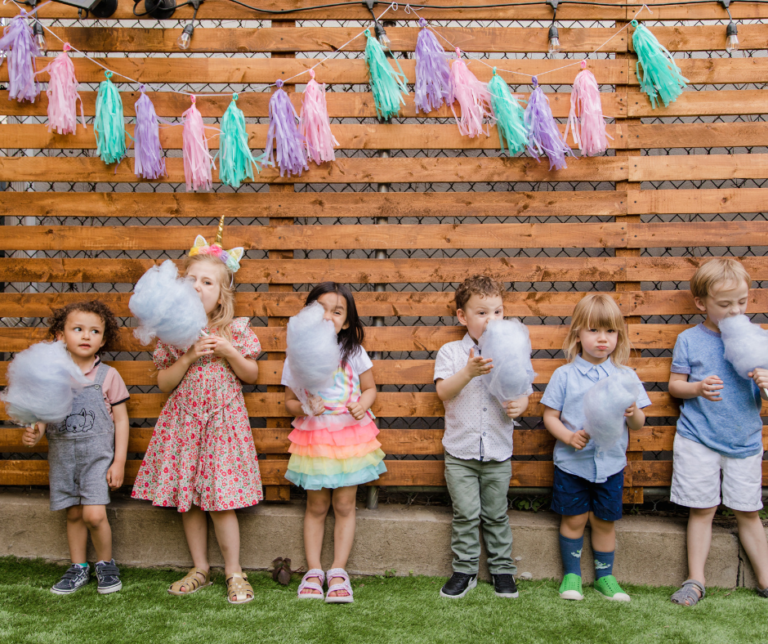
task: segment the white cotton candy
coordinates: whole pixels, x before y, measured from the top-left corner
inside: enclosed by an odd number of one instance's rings
[[[633,371],[626,369],[621,369],[616,373],[598,382],[584,395],[583,410],[586,421],[584,429],[594,441],[598,451],[604,451],[617,443],[623,434],[625,425],[625,412],[637,399],[639,392],[638,383]]]
[[[5,405],[6,412],[13,421],[25,427],[35,422],[60,423],[72,412],[74,393],[90,382],[71,358],[63,342],[41,342],[17,354],[9,366],[7,374],[8,386],[0,396]]]
[[[517,399],[528,391],[535,376],[531,361],[531,344],[528,328],[518,320],[491,320],[479,341],[483,359],[492,359],[493,369],[482,377],[489,391],[502,404]]]
[[[337,336],[333,322],[324,318],[324,307],[318,302],[314,302],[289,319],[287,327],[287,345],[286,354],[290,364],[290,369],[295,387],[291,387],[298,396],[304,389],[313,395],[331,384],[332,378],[340,363],[340,351]]]
[[[724,357],[733,365],[736,372],[743,378],[748,379],[748,374],[756,368],[768,368],[768,332],[757,325],[752,323],[746,315],[738,315],[723,319],[719,324],[722,339],[725,349]]]
[[[129,308],[141,325],[134,330],[134,336],[147,346],[155,336],[167,344],[182,348],[190,347],[200,336],[201,331],[207,323],[207,317],[201,299],[190,280],[179,278],[177,268],[171,260],[166,260],[162,265],[150,268],[140,279],[129,302]]]

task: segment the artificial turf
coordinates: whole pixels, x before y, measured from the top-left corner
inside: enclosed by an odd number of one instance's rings
[[[60,597],[48,591],[63,573],[66,567],[35,561],[0,558],[0,640],[3,644],[30,643],[184,643],[287,643],[302,642],[377,644],[421,642],[455,644],[473,642],[556,643],[597,642],[615,643],[652,642],[728,643],[768,641],[768,602],[747,589],[709,589],[706,599],[693,609],[676,606],[668,602],[672,589],[624,585],[633,598],[630,604],[607,602],[588,586],[582,603],[559,600],[555,580],[520,582],[520,599],[496,599],[491,586],[483,582],[463,600],[441,599],[437,593],[445,579],[426,577],[369,577],[353,579],[354,605],[327,605],[318,601],[296,599],[298,574],[287,588],[277,584],[265,573],[250,573],[249,578],[255,590],[255,600],[244,606],[230,606],[226,601],[223,574],[214,575],[214,585],[186,598],[167,595],[166,587],[181,576],[177,570],[122,568],[123,590],[112,595],[98,596],[95,580],[72,596]]]

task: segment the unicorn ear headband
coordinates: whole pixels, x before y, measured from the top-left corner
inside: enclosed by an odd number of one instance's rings
[[[221,215],[219,225],[215,242],[209,245],[203,236],[199,235],[196,238],[193,245],[188,254],[189,258],[199,255],[212,255],[220,259],[233,274],[241,268],[239,263],[244,253],[244,247],[239,247],[228,250],[224,250],[222,246],[222,238],[225,215]]]

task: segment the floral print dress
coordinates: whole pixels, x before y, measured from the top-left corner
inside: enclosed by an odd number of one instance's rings
[[[175,507],[181,512],[187,512],[194,504],[204,511],[217,511],[249,507],[263,499],[262,485],[252,433],[242,391],[241,383],[225,359],[214,356],[203,356],[192,365],[166,403],[159,417],[132,491],[132,498],[152,501],[154,506]],[[255,359],[261,351],[259,340],[250,328],[248,318],[236,318],[230,325],[233,346],[246,357]],[[152,358],[158,370],[167,369],[186,353],[187,348],[182,349],[158,342]],[[205,332],[215,334],[206,327]]]

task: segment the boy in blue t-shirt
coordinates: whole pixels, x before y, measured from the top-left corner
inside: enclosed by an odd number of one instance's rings
[[[699,267],[689,284],[696,307],[707,315],[705,322],[679,334],[674,350],[669,385],[670,395],[683,400],[673,448],[673,473],[671,500],[690,509],[687,535],[689,578],[671,599],[676,604],[694,606],[705,594],[704,569],[709,552],[713,517],[720,502],[722,473],[722,503],[735,512],[741,542],[751,562],[759,583],[758,594],[768,598],[768,543],[758,512],[762,507],[762,389],[768,386],[768,369],[756,369],[750,374],[752,381],[741,378],[724,356],[724,347],[718,325],[723,318],[746,313],[751,280],[745,268],[735,259],[714,259]]]

